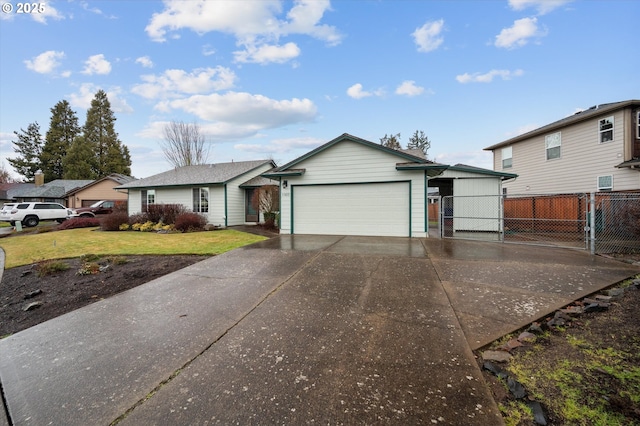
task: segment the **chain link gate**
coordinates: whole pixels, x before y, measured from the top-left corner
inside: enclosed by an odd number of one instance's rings
[[[593,253],[607,253],[640,252],[640,193],[623,193],[601,192],[592,193],[491,196],[446,196],[441,198],[440,202],[438,230],[440,238],[454,238],[517,243],[584,249],[589,249]]]

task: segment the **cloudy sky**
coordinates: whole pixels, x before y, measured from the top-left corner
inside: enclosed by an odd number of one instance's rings
[[[51,108],[62,99],[68,100],[84,125],[87,109],[97,89],[106,91],[117,117],[116,131],[132,153],[132,173],[143,178],[169,169],[160,148],[163,126],[170,121],[198,122],[210,145],[209,163],[271,158],[281,165],[346,132],[377,143],[386,134],[400,133],[403,146],[417,129],[424,131],[432,142],[429,159],[448,164],[462,163],[491,169],[491,154],[482,149],[594,105],[640,98],[639,60],[636,41],[640,1],[549,0],[441,1],[379,0],[276,0],[54,1],[24,4],[0,0],[0,162],[14,155],[11,141],[16,139],[13,132],[38,121],[44,136],[49,126]]]

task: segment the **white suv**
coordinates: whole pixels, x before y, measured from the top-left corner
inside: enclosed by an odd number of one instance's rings
[[[40,221],[46,221],[55,220],[60,223],[69,218],[73,212],[62,205],[58,203],[30,202],[25,203],[15,203],[9,210],[5,206],[0,212],[0,221],[7,222],[14,226],[16,221],[21,221],[24,226],[29,227],[36,227]]]

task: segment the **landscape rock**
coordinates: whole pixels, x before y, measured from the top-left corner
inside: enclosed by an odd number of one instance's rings
[[[526,332],[522,332],[518,337],[517,340],[521,342],[532,342],[536,340],[536,335],[530,332],[524,331]]]
[[[523,385],[512,377],[508,377],[507,380],[507,385],[514,398],[518,399],[522,399],[526,397],[527,393]]]
[[[489,361],[500,362],[506,362],[513,358],[511,354],[505,351],[501,350],[496,351],[492,350],[488,350],[483,352],[482,351],[482,356],[483,360]]]
[[[612,288],[614,289],[610,289],[607,291],[607,295],[614,299],[616,299],[620,297],[624,294],[624,289],[620,288]]]
[[[527,401],[527,405],[532,411],[534,418],[534,422],[538,425],[547,425],[548,421],[546,415],[542,406],[538,401]]]
[[[37,301],[35,302],[29,303],[29,304],[24,307],[23,306],[23,311],[30,311],[35,309],[38,308],[44,304],[42,301]]]
[[[586,306],[585,305],[584,312],[586,313],[597,312],[601,312],[609,309],[609,304],[607,303],[599,303],[595,302],[597,303],[592,303]]]
[[[40,289],[38,289],[26,294],[24,297],[25,300],[30,299],[34,297],[43,293],[44,292]]]

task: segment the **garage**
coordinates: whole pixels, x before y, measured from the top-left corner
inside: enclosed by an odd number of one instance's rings
[[[410,198],[411,194],[411,181],[394,182],[343,184],[298,185],[291,186],[292,212],[292,234],[382,236],[411,236],[410,216],[411,208]]]

